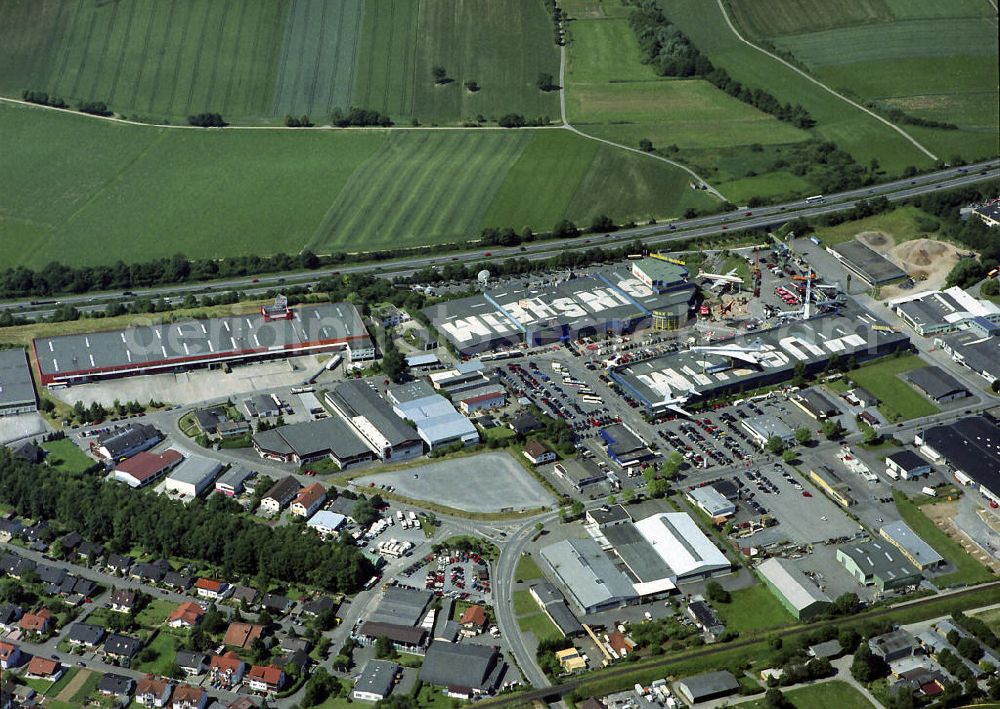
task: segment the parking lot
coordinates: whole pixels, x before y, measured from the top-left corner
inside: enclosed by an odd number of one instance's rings
[[[552,496],[521,465],[505,452],[487,452],[472,456],[427,463],[392,472],[378,474],[359,478],[354,481],[357,487],[382,486],[401,495],[417,500],[424,500],[460,510],[495,512],[546,507],[554,503]]]
[[[492,585],[488,563],[477,554],[458,550],[453,550],[440,554],[430,554],[416,560],[397,575],[397,579],[401,585],[433,591],[438,597],[443,596],[491,605]]]

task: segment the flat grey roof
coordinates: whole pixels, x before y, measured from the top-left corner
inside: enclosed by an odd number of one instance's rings
[[[897,309],[901,311],[916,324],[921,326],[941,324],[946,322],[946,315],[965,310],[955,299],[945,292],[937,292],[897,304]]]
[[[739,689],[739,683],[733,674],[728,671],[714,671],[684,678],[677,683],[678,687],[682,689],[689,699],[696,702],[703,698],[709,698],[720,694],[733,692]]]
[[[925,392],[931,399],[939,399],[955,393],[967,392],[967,388],[963,385],[953,376],[939,367],[935,366],[927,366],[910,371],[905,375],[909,381]]]
[[[257,433],[253,437],[256,444],[265,450],[284,455],[294,453],[300,457],[309,457],[329,451],[338,459],[346,459],[370,453],[369,449],[351,427],[338,417],[327,418],[287,425]]]
[[[348,302],[297,307],[292,319],[266,321],[260,313],[201,320],[187,320],[166,324],[36,339],[33,343],[40,373],[45,383],[86,376],[95,377],[137,373],[154,369],[166,369],[216,361],[231,361],[282,352],[306,354],[315,349],[341,344],[358,345],[360,341],[371,342],[356,307]]]
[[[900,578],[907,578],[920,575],[919,571],[894,547],[886,541],[870,541],[854,542],[839,546],[838,550],[849,556],[859,568],[866,573],[885,580],[893,581]]]
[[[587,611],[592,608],[616,602],[623,602],[637,598],[637,594],[632,584],[592,539],[568,539],[542,548],[540,553],[574,598],[580,607]]]
[[[633,524],[621,524],[603,529],[605,536],[611,544],[614,550],[640,582],[645,583],[656,581],[673,576],[674,573],[648,541],[640,534]]]
[[[910,471],[930,464],[913,451],[908,449],[904,449],[886,456],[888,460],[892,460],[897,466],[904,470]]]
[[[201,456],[193,455],[186,459],[167,477],[174,481],[197,485],[214,476],[221,470],[222,466],[218,461]]]
[[[399,665],[393,662],[375,659],[367,661],[355,685],[355,691],[374,693],[384,697],[390,693],[396,676],[400,669]]]
[[[243,484],[246,480],[253,476],[253,472],[240,465],[234,465],[215,481],[219,484],[230,486],[234,488],[238,487]]]
[[[0,349],[0,406],[8,406],[19,404],[33,403],[37,400],[25,349],[20,348]]]
[[[959,356],[965,365],[980,374],[986,373],[996,378],[1000,378],[1000,336],[984,337],[980,334],[969,330],[945,336],[944,340]]]
[[[399,445],[408,441],[420,440],[416,430],[396,415],[387,401],[364,380],[343,381],[327,394],[332,404],[352,417],[358,416],[366,418],[389,441],[390,445]]]
[[[792,436],[794,432],[782,419],[775,415],[766,414],[762,416],[755,416],[742,421],[743,426],[763,438],[768,439],[772,437],[778,437],[784,439]]]
[[[370,622],[395,624],[409,626],[415,626],[421,621],[428,606],[433,596],[432,592],[396,586],[390,586],[385,591],[376,609],[366,620]]]
[[[908,275],[901,269],[883,256],[861,242],[855,239],[829,247],[840,256],[842,261],[869,282],[875,285],[887,283],[904,278]]]
[[[937,551],[926,542],[908,525],[902,521],[897,521],[883,526],[880,531],[883,536],[903,549],[921,566],[933,566],[942,562],[943,558]]]

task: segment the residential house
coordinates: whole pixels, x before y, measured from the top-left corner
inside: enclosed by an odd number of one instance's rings
[[[906,631],[901,629],[870,638],[868,642],[872,653],[889,662],[913,655],[917,650],[919,646],[913,635]]]
[[[297,480],[292,476],[287,476],[274,484],[268,491],[262,499],[260,504],[260,508],[263,513],[273,515],[277,514],[294,499],[301,486]]]
[[[184,684],[180,684],[175,687],[171,697],[169,705],[170,709],[204,709],[207,705],[209,695],[205,689]]]
[[[107,636],[103,646],[104,654],[109,658],[116,661],[128,662],[140,652],[143,646],[143,642],[140,639],[116,633],[112,633]]]
[[[160,583],[171,567],[166,560],[162,559],[151,563],[142,563],[136,564],[129,570],[129,577],[147,583]]]
[[[226,709],[258,709],[262,706],[260,700],[254,696],[250,695],[241,695],[240,697],[226,705]]]
[[[204,578],[199,578],[194,582],[194,587],[198,596],[202,598],[213,600],[221,600],[227,597],[230,591],[230,587],[228,583],[216,580]]]
[[[66,638],[70,644],[92,648],[98,647],[104,639],[106,631],[103,627],[97,625],[81,622],[70,625]]]
[[[181,650],[176,653],[175,663],[186,675],[191,676],[202,674],[206,670],[208,659],[204,653]]]
[[[192,601],[188,601],[181,604],[174,609],[168,617],[167,622],[170,627],[177,628],[183,627],[190,628],[198,624],[205,612],[203,608],[198,604]]]
[[[257,602],[260,595],[258,591],[252,587],[240,585],[235,585],[232,590],[231,599],[241,604],[245,604],[249,607],[253,607]]]
[[[239,658],[234,651],[229,651],[222,655],[213,655],[209,660],[209,671],[213,682],[223,688],[228,688],[240,683],[246,671],[246,663]]]
[[[22,660],[22,656],[19,647],[11,643],[0,641],[0,669],[6,670],[18,666]]]
[[[524,436],[534,431],[542,429],[543,425],[534,415],[527,411],[524,411],[509,422],[509,426],[518,436]]]
[[[556,454],[543,442],[536,440],[532,440],[525,445],[522,450],[523,455],[535,466],[556,461]]]
[[[166,587],[179,592],[187,591],[193,585],[193,580],[189,575],[171,570],[165,573],[161,582]]]
[[[64,553],[68,556],[73,555],[79,547],[83,540],[80,534],[74,531],[71,531],[59,538],[58,541]]]
[[[308,653],[312,647],[312,643],[308,639],[303,637],[283,636],[279,642],[279,646],[282,652],[286,654],[292,654],[300,652]]]
[[[229,646],[244,649],[249,648],[253,641],[263,636],[265,629],[263,625],[239,622],[229,624],[223,639],[223,644]]]
[[[85,541],[80,544],[76,551],[78,558],[89,562],[93,562],[104,556],[105,552],[104,546],[98,543]]]
[[[12,553],[8,553],[0,557],[0,569],[9,576],[19,581],[23,574],[29,571],[34,571],[36,566],[35,562]]]
[[[138,592],[130,589],[114,589],[112,593],[110,601],[111,609],[118,612],[127,613],[132,611],[136,608],[138,600]]]
[[[12,456],[21,460],[34,464],[39,464],[45,459],[45,451],[33,441],[26,441],[19,444],[13,445],[11,448]]]
[[[100,459],[113,462],[119,461],[151,448],[164,438],[162,434],[151,425],[131,423],[124,426],[116,427],[106,434],[100,436],[90,444],[91,452]]]
[[[36,655],[31,658],[26,667],[24,676],[29,679],[40,679],[49,680],[55,682],[61,677],[65,670],[58,661]]]
[[[293,601],[279,594],[268,593],[262,598],[261,603],[262,607],[272,614],[282,615],[290,611],[294,605]]]
[[[318,616],[328,611],[335,611],[338,606],[334,600],[326,596],[320,596],[305,602],[301,607],[301,614],[308,615],[314,617]]]
[[[43,607],[36,611],[23,614],[19,622],[20,629],[26,633],[42,635],[48,632],[52,626],[52,614],[48,609]]]
[[[112,673],[104,673],[99,681],[97,688],[100,694],[120,698],[126,698],[131,696],[135,683],[133,679],[129,677]]]
[[[122,575],[128,572],[134,561],[130,556],[112,553],[107,557],[105,565],[105,570],[111,574]]]
[[[480,634],[485,628],[487,624],[487,616],[484,608],[481,605],[475,604],[466,608],[459,620],[460,632],[463,637],[473,637]]]
[[[15,604],[8,603],[0,606],[0,627],[3,631],[8,632],[16,627],[22,615],[23,611],[21,607]]]
[[[285,682],[285,676],[284,671],[279,668],[272,665],[264,666],[253,665],[247,673],[246,680],[249,687],[254,691],[265,692],[269,694],[273,694],[279,691]]]
[[[299,490],[290,508],[291,513],[297,516],[307,518],[312,516],[316,511],[320,509],[326,498],[326,490],[321,484],[317,482]]]
[[[148,707],[154,709],[161,709],[167,706],[173,687],[170,683],[164,680],[150,677],[146,677],[138,680],[135,692],[135,701],[144,707]]]

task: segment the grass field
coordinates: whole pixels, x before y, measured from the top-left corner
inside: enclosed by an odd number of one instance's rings
[[[236,2],[232,0],[178,0],[150,3],[134,0],[96,2],[5,0],[0,3],[0,93],[17,96],[25,89],[44,90],[70,101],[101,100],[120,113],[173,121],[183,120],[191,113],[214,110],[239,123],[273,122],[287,114],[310,114],[316,122],[326,122],[333,108],[356,106],[387,112],[397,120],[454,123],[481,113],[491,118],[513,110],[534,117],[558,112],[557,95],[541,93],[534,84],[540,71],[558,75],[558,58],[549,18],[540,0],[498,0],[485,5],[475,0],[290,0],[283,2]],[[455,83],[435,87],[430,68],[444,65]],[[464,81],[477,80],[483,88],[476,94],[465,91]]]
[[[815,233],[821,238],[823,245],[832,245],[853,239],[857,234],[869,231],[877,231],[889,235],[898,243],[918,238],[939,238],[939,234],[923,231],[918,223],[919,218],[930,219],[931,215],[915,207],[909,206],[902,206],[887,212],[863,219],[846,222],[832,227],[819,227]]]
[[[730,29],[716,3],[697,0],[665,0],[662,4],[665,12],[715,64],[746,85],[767,90],[780,100],[804,105],[817,122],[813,132],[827,140],[831,140],[850,153],[861,164],[868,165],[873,158],[890,174],[897,174],[907,166],[930,167],[931,161],[892,129],[827,92],[773,59],[742,43]],[[766,4],[768,14],[772,11],[772,4]]]
[[[731,592],[731,603],[713,603],[712,607],[716,610],[728,630],[738,631],[741,635],[753,634],[757,631],[765,630],[792,623],[794,619],[771,592],[761,583],[753,586]]]
[[[873,394],[880,401],[878,408],[890,422],[904,421],[934,414],[939,411],[938,407],[924,397],[906,382],[901,379],[898,375],[928,364],[916,355],[906,355],[899,357],[888,357],[849,372],[847,377]],[[843,378],[830,384],[845,390],[849,388]]]
[[[87,456],[70,439],[62,439],[42,443],[41,447],[48,452],[46,461],[49,465],[62,472],[75,473],[82,472],[95,464],[95,461]]]
[[[1000,609],[994,609],[980,613],[972,614],[986,623],[994,633],[1000,633]]]
[[[0,181],[11,187],[0,194],[0,267],[19,265],[41,267],[55,258],[70,265],[138,261],[181,252],[193,258],[282,251],[296,253],[307,246],[319,252],[364,250],[475,239],[483,226],[549,229],[562,217],[584,220],[602,211],[617,219],[678,216],[687,206],[709,206],[715,202],[703,192],[691,191],[683,171],[642,155],[624,154],[563,130],[527,131],[425,131],[249,132],[187,131],[107,124],[83,116],[24,107],[0,106],[0,133],[9,138],[0,167]]]
[[[169,676],[176,659],[177,650],[182,648],[180,639],[168,632],[164,631],[159,633],[146,647],[157,655],[148,662],[139,663],[137,667],[140,671],[160,675]]]
[[[567,115],[573,125],[586,133],[637,148],[642,140],[650,140],[655,148],[687,163],[721,189],[730,199],[745,200],[754,195],[780,196],[811,189],[802,178],[774,179],[759,159],[765,156],[752,153],[750,146],[788,145],[808,139],[810,135],[729,96],[703,80],[680,80],[658,77],[651,67],[642,63],[642,54],[627,20],[629,8],[614,2],[597,3],[583,0],[567,4],[564,9],[571,16],[567,68]],[[726,184],[735,179],[744,179],[744,184]]]
[[[531,555],[525,555],[520,558],[517,565],[515,575],[516,579],[525,581],[541,579],[545,576]]]
[[[956,154],[967,159],[995,155],[1000,148],[1000,99],[998,95],[997,36],[996,12],[986,3],[970,0],[943,3],[903,0],[785,0],[763,3],[756,0],[727,0],[734,19],[751,37],[769,41],[792,55],[821,80],[844,93],[921,118],[958,124],[960,131],[904,128],[947,160]]]
[[[901,491],[894,491],[893,496],[898,510],[903,520],[925,541],[929,544],[957,570],[935,578],[933,582],[942,587],[963,584],[975,584],[995,580],[995,576],[985,567],[965,551],[961,545],[936,526],[932,520],[924,514],[920,507],[913,503]]]
[[[517,620],[519,628],[522,632],[531,632],[539,641],[560,638],[564,636],[544,612],[537,612],[523,616],[519,616]]]
[[[870,709],[874,706],[859,692],[844,681],[834,680],[784,692],[786,699],[797,709]],[[761,709],[766,706],[763,699],[739,705],[746,709]]]
[[[537,603],[527,590],[515,591],[512,599],[514,612],[516,616],[520,616],[529,615],[539,611],[540,609]]]

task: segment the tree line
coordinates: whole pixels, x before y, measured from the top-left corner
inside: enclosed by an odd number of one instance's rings
[[[156,556],[196,559],[219,567],[226,577],[264,577],[287,583],[310,583],[330,591],[350,593],[358,590],[373,573],[373,566],[353,545],[340,541],[325,542],[293,525],[272,528],[243,517],[238,503],[220,496],[186,505],[168,498],[134,490],[123,485],[104,483],[96,477],[72,476],[12,458],[7,450],[0,455],[0,500],[28,518],[47,520],[63,529],[76,531],[88,540],[104,544],[113,552],[124,553],[137,546]]]
[[[686,35],[667,18],[654,0],[636,0],[629,16],[629,24],[635,34],[644,57],[644,63],[650,64],[659,75],[685,78],[702,77],[731,96],[779,119],[804,129],[813,127],[817,123],[805,107],[800,104],[781,103],[775,96],[761,89],[751,89],[734,79],[724,70],[713,65],[706,55],[701,52]]]

